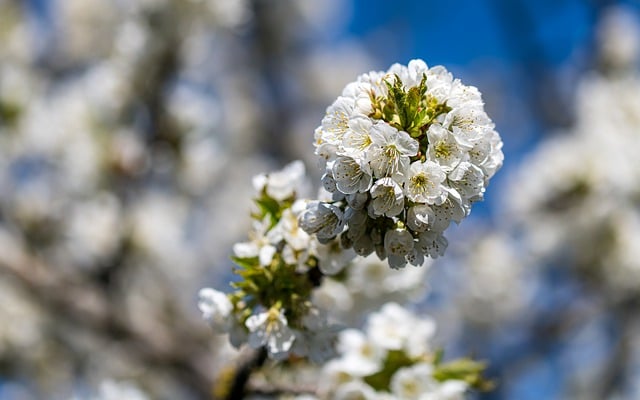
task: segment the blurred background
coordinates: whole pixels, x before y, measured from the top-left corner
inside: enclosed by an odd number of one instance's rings
[[[439,344],[452,356],[471,355],[487,361],[497,389],[477,399],[640,399],[640,156],[640,1],[583,0],[503,0],[415,1],[325,0],[0,0],[0,399],[87,399],[99,393],[106,399],[207,399],[217,373],[233,354],[224,339],[213,336],[195,307],[199,287],[224,287],[231,278],[230,247],[247,236],[252,191],[251,176],[281,167],[295,158],[304,160],[311,175],[318,177],[311,138],[327,107],[356,75],[422,57],[430,66],[443,65],[466,84],[478,87],[504,142],[505,164],[470,217],[449,232],[450,250],[431,267],[427,280],[430,291],[418,307],[437,319]]]

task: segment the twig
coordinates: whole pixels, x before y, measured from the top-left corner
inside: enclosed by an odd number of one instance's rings
[[[267,358],[267,351],[263,348],[258,351],[254,352],[251,357],[249,357],[237,368],[236,373],[230,387],[225,400],[236,400],[244,398],[244,397],[247,392],[247,384],[253,372],[264,364]]]

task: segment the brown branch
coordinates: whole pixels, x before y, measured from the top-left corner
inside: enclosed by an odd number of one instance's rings
[[[234,377],[224,398],[224,400],[235,400],[244,398],[247,393],[247,383],[248,383],[252,373],[263,365],[267,358],[267,352],[263,347],[248,357],[240,364],[236,370]]]

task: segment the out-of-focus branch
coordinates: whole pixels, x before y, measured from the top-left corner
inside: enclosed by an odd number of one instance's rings
[[[224,396],[224,400],[232,400],[244,398],[247,392],[247,385],[252,373],[263,365],[267,358],[267,351],[263,348],[254,352],[249,356],[242,360],[236,370],[233,379],[230,384],[228,391]]]
[[[129,355],[138,360],[141,365],[164,368],[173,372],[202,398],[210,398],[212,379],[198,364],[197,355],[205,350],[206,338],[198,337],[197,330],[192,330],[194,336],[187,338],[182,335],[190,330],[180,329],[179,333],[173,332],[169,329],[161,335],[146,335],[138,330],[124,319],[119,311],[112,306],[104,291],[99,287],[87,281],[72,281],[55,274],[55,269],[34,257],[30,256],[14,245],[11,251],[0,258],[0,273],[11,278],[36,299],[41,307],[49,310],[50,314],[67,321],[75,326],[90,332],[95,336],[118,341],[126,346]]]
[[[291,159],[290,149],[285,146],[291,127],[295,104],[284,91],[288,88],[282,74],[292,66],[285,67],[287,60],[291,58],[295,50],[300,50],[300,46],[296,46],[293,35],[288,34],[287,29],[289,24],[282,20],[281,9],[289,7],[293,7],[285,2],[274,3],[263,0],[252,0],[251,3],[254,22],[249,40],[252,47],[252,65],[255,65],[255,74],[262,84],[266,98],[264,104],[269,108],[261,114],[263,131],[261,136],[263,139],[261,145],[265,152],[277,159],[286,160]]]
[[[603,375],[599,381],[598,389],[594,399],[612,398],[616,395],[620,395],[619,390],[624,388],[624,384],[630,367],[629,363],[632,355],[633,332],[635,327],[638,309],[638,298],[633,298],[619,304],[614,305],[610,311],[613,316],[618,328],[614,340],[614,344],[609,358],[606,362]]]
[[[232,377],[226,386],[218,395],[223,400],[232,400],[241,399],[250,394],[270,398],[276,398],[280,395],[291,395],[314,394],[317,390],[316,386],[307,385],[284,382],[265,382],[258,380],[252,380],[252,375],[262,367],[267,360],[267,351],[263,348],[257,351],[253,351],[245,357],[239,360],[238,366],[234,369]],[[226,383],[223,379],[222,386]]]

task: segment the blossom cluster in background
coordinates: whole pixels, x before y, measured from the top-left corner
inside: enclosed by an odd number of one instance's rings
[[[416,399],[451,400],[464,399],[468,388],[474,385],[481,387],[488,384],[479,377],[484,368],[482,364],[469,360],[458,360],[443,364],[437,351],[431,347],[431,340],[436,326],[434,321],[427,317],[415,315],[395,302],[386,303],[378,312],[371,313],[363,331],[353,329],[342,331],[337,346],[340,356],[325,365],[322,371],[322,384],[319,391],[319,398],[328,399],[347,399],[351,398],[378,399]]]
[[[492,394],[498,398],[520,398],[524,396],[565,399],[637,398],[640,393],[637,383],[637,367],[640,357],[635,348],[640,338],[637,319],[640,272],[638,245],[640,238],[640,166],[636,152],[640,145],[640,49],[638,16],[625,7],[613,7],[603,13],[595,39],[598,49],[594,65],[577,77],[574,98],[574,120],[568,125],[547,134],[508,171],[503,189],[498,191],[499,223],[476,227],[476,232],[464,235],[461,246],[453,246],[458,256],[446,267],[452,272],[444,279],[455,294],[440,289],[438,293],[457,307],[434,311],[441,329],[467,343],[462,349],[487,349],[482,355],[490,359],[501,383]],[[544,377],[544,384],[536,391],[529,386],[532,376]]]
[[[541,144],[524,162],[523,167],[513,178],[514,196],[509,199],[508,206],[514,220],[521,224],[532,252],[541,259],[566,257],[578,268],[607,284],[622,297],[637,291],[640,284],[640,248],[634,244],[640,236],[640,211],[638,204],[640,193],[640,159],[636,154],[640,144],[640,76],[636,69],[587,74],[576,91],[577,120],[572,128]]]

